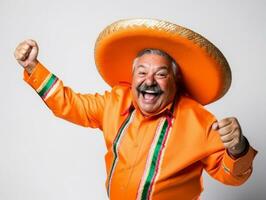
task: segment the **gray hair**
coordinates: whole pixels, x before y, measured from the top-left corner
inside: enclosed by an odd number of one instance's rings
[[[159,49],[155,49],[147,48],[149,49],[144,49],[139,52],[138,53],[136,57],[133,62],[133,70],[135,67],[135,65],[139,57],[140,57],[146,54],[153,54],[162,56],[166,58],[171,64],[172,69],[174,74],[176,78],[178,78],[177,75],[179,76],[180,75],[180,71],[179,66],[176,62],[170,55],[163,51]]]

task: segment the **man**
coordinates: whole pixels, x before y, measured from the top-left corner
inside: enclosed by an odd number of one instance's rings
[[[226,184],[239,185],[245,182],[252,173],[252,162],[257,152],[250,145],[242,133],[241,128],[236,118],[232,117],[217,121],[213,115],[207,111],[202,106],[221,98],[229,88],[231,79],[230,69],[224,57],[216,47],[200,35],[188,29],[164,21],[145,19],[121,20],[109,26],[100,34],[95,47],[95,56],[96,64],[100,73],[107,83],[112,86],[112,90],[102,95],[80,94],[73,92],[69,87],[64,87],[62,81],[44,67],[37,59],[38,51],[37,43],[32,40],[27,40],[18,45],[15,51],[15,56],[19,63],[25,68],[24,78],[37,92],[51,110],[57,116],[77,124],[88,127],[99,128],[103,133],[108,151],[105,157],[107,173],[106,187],[109,199],[152,199],[156,200],[189,199],[198,199],[203,189],[201,177],[203,168],[216,179]]]

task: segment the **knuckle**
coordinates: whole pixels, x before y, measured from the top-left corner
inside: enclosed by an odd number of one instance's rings
[[[240,126],[237,118],[234,117],[233,119],[234,123],[238,126]]]
[[[225,140],[226,142],[225,137],[222,136],[221,138],[222,142],[225,142]]]
[[[238,127],[237,124],[233,122],[232,124],[232,128],[235,129],[239,128]]]
[[[29,47],[30,46],[26,43],[21,47],[24,49],[28,49]]]
[[[221,138],[222,137],[225,135],[225,134],[223,130],[219,130],[218,132]]]
[[[238,138],[239,136],[240,135],[236,132],[233,132],[232,135],[233,138]]]
[[[230,149],[234,147],[235,146],[234,142],[230,142],[228,145],[228,149],[229,147]]]
[[[22,46],[18,45],[15,50],[15,52],[20,52],[18,51],[22,48],[20,47]]]
[[[24,50],[25,48],[26,50],[30,48],[30,45],[29,44],[25,44],[24,46]]]
[[[24,59],[25,58],[25,54],[20,53],[19,56],[20,59]]]
[[[26,50],[25,49],[21,49],[20,52],[20,53],[25,54],[26,52]]]
[[[27,44],[26,41],[22,41],[24,42],[20,43],[20,47],[26,46],[24,45]]]
[[[230,117],[230,120],[233,122],[235,122],[236,118],[234,117]]]

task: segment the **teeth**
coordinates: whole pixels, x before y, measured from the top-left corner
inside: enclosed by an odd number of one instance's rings
[[[146,89],[145,93],[155,94],[156,92],[155,91],[147,90]]]

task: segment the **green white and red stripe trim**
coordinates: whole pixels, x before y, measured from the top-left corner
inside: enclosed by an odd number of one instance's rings
[[[223,160],[222,166],[224,170],[226,173],[230,173],[230,168],[228,168],[225,164]]]
[[[171,127],[173,119],[169,118],[164,118],[160,123],[158,127],[154,138],[152,143],[146,163],[146,165],[142,179],[140,183],[137,196],[137,200],[147,200],[151,199],[151,195],[153,191],[154,185],[160,173],[160,169],[161,165],[164,155],[165,147],[169,137],[171,131]]]
[[[37,90],[36,90],[40,97],[44,100],[46,100],[55,90],[59,84],[59,80],[54,74],[50,73],[42,83]]]
[[[126,131],[126,130],[131,122],[133,118],[135,111],[135,110],[131,112],[130,112],[128,116],[121,126],[114,140],[113,145],[113,151],[114,157],[111,169],[108,177],[107,188],[107,193],[109,197],[110,195],[110,188],[112,179],[115,169],[115,168],[117,164],[119,159],[118,148],[119,150],[119,145]]]

